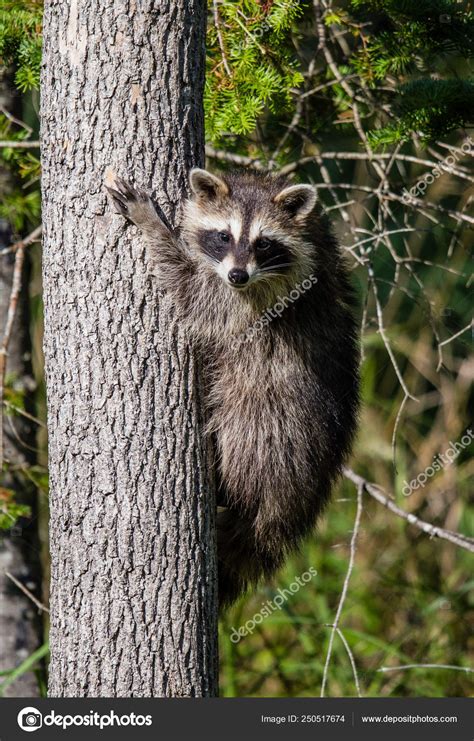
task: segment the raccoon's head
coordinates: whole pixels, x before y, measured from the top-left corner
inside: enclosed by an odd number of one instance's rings
[[[312,185],[290,185],[280,178],[243,174],[218,177],[202,169],[193,169],[190,174],[191,198],[185,203],[182,227],[188,246],[205,266],[215,271],[230,289],[252,292],[270,284],[279,289],[281,284],[310,274],[313,249],[306,233],[308,219],[316,203],[316,192]]]

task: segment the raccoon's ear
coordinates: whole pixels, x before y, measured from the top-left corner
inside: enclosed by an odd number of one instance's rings
[[[225,182],[211,173],[203,169],[195,168],[191,170],[189,178],[190,186],[195,197],[202,200],[213,200],[219,196],[227,196],[230,190]]]
[[[300,185],[293,185],[285,188],[274,197],[274,202],[278,204],[295,219],[303,218],[309,214],[313,209],[317,200],[317,192],[314,186],[306,184]]]

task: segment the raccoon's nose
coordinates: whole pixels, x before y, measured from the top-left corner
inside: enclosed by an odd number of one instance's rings
[[[228,276],[229,281],[232,285],[241,286],[245,285],[249,279],[249,274],[245,270],[234,268],[229,271]]]

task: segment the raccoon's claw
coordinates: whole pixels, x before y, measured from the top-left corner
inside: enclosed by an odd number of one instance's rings
[[[115,183],[115,188],[105,186],[118,213],[133,221],[131,214],[131,209],[134,204],[146,203],[150,200],[148,194],[141,190],[134,187],[128,182],[121,178],[116,178]]]
[[[123,200],[123,195],[118,191],[108,186],[105,186],[112,200],[114,206],[117,213],[127,218],[127,204],[125,200]]]
[[[136,188],[122,178],[116,178],[113,188],[105,186],[108,192],[117,213],[125,217],[132,223],[139,227],[144,234],[154,241],[159,237],[169,236],[172,230],[165,216],[146,191]]]

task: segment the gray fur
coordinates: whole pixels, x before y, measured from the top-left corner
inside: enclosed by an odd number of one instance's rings
[[[150,197],[120,180],[110,192],[118,211],[135,223],[146,237],[157,277],[172,297],[181,318],[206,361],[203,377],[210,421],[209,428],[217,453],[220,509],[218,519],[220,604],[230,604],[251,584],[271,576],[314,527],[350,449],[357,419],[359,354],[351,288],[341,252],[317,206],[313,186],[292,186],[282,179],[245,173],[218,177],[197,169],[190,175],[192,198],[185,202],[180,228],[174,233],[160,217]],[[318,281],[246,343],[241,338],[260,316],[312,274]],[[230,286],[223,266],[252,267],[248,285],[240,289]],[[273,256],[264,264],[267,249]]]

